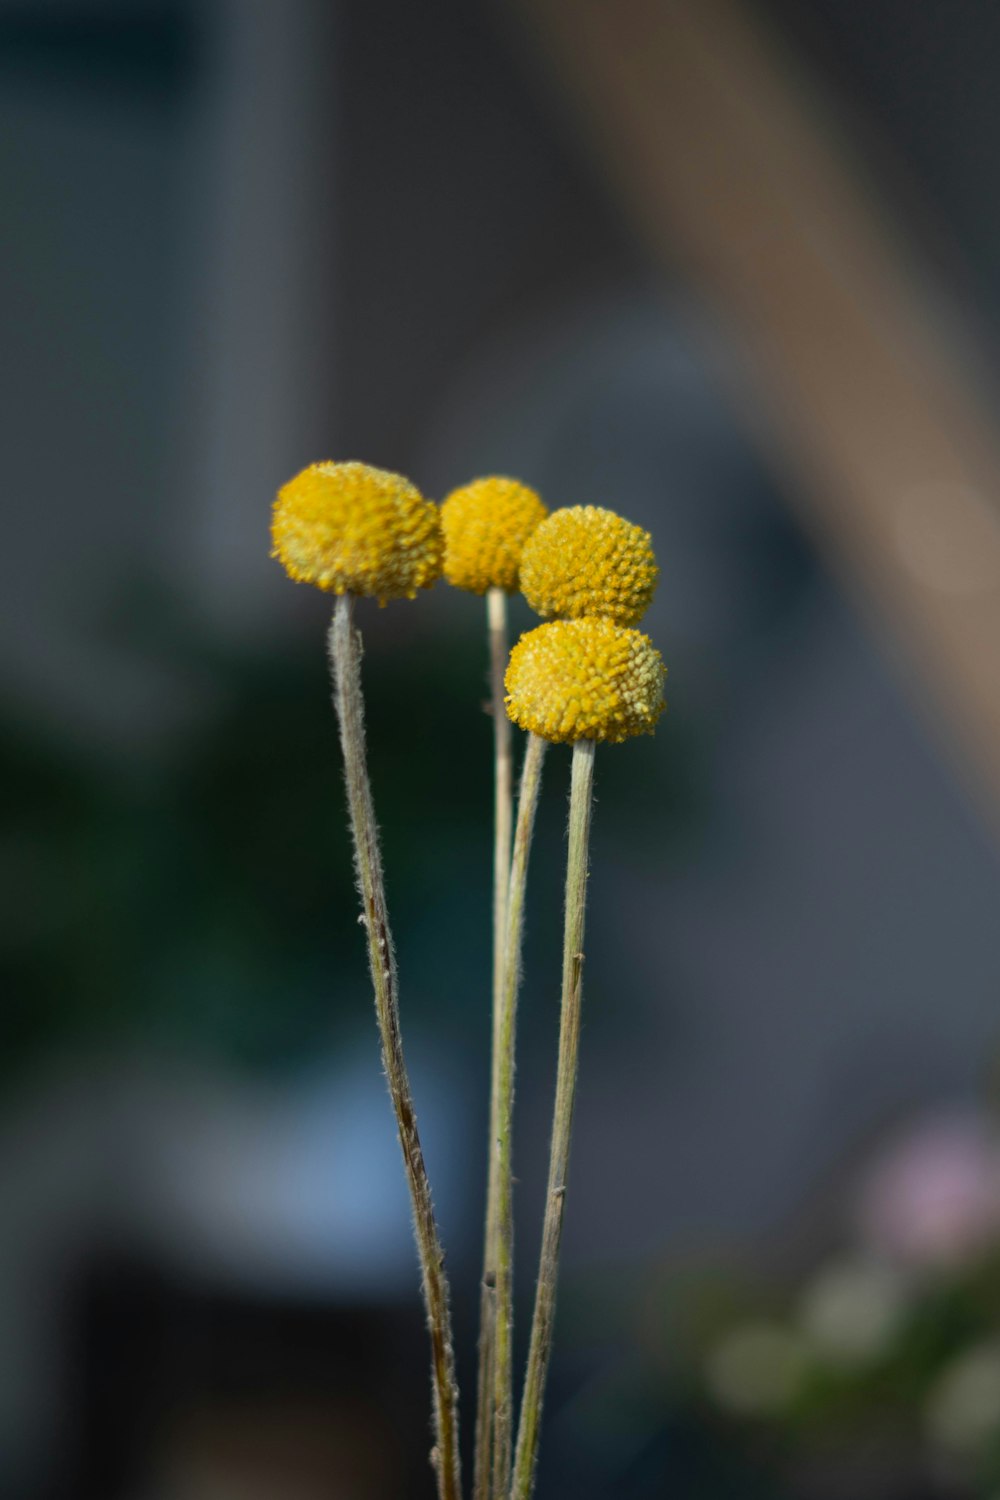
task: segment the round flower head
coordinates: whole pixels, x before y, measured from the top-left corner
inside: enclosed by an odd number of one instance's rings
[[[441,574],[443,546],[438,508],[402,476],[357,462],[318,462],[305,469],[278,491],[272,518],[272,556],[279,559],[293,580],[310,582],[331,593],[374,596],[383,604],[389,599],[414,597],[418,588],[431,586]]]
[[[547,507],[533,490],[513,479],[497,476],[478,479],[452,492],[441,505],[441,518],[445,541],[444,577],[455,586],[480,595],[493,586],[511,593],[517,589],[522,552],[526,541],[547,515]]]
[[[605,617],[623,625],[634,625],[642,616],[652,599],[659,573],[648,532],[606,509],[593,506],[575,506],[555,511],[536,529],[524,550],[521,568],[521,588],[530,606],[545,618]]]
[[[651,733],[664,708],[663,685],[666,673],[662,658],[645,634],[598,617],[548,622],[523,635],[512,651],[505,679],[507,713],[515,724],[550,741],[569,743],[585,739],[615,743],[642,733]]]

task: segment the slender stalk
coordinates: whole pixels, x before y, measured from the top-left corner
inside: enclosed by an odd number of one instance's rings
[[[494,733],[495,806],[493,937],[493,1003],[498,1006],[503,980],[504,948],[513,820],[513,777],[512,724],[506,712],[504,679],[508,654],[507,594],[501,589],[492,587],[487,594],[487,611],[490,652],[491,707]]]
[[[515,1458],[511,1500],[529,1500],[534,1484],[544,1389],[551,1352],[558,1266],[578,1063],[588,851],[592,803],[594,741],[580,741],[573,749],[566,886],[560,1033],[548,1183],[537,1288]]]
[[[455,1378],[447,1276],[403,1053],[398,1006],[398,980],[387,912],[379,840],[366,764],[360,665],[360,638],[353,626],[351,596],[338,597],[328,639],[356,865],[381,1044],[382,1059],[395,1115],[410,1194],[427,1320],[431,1339],[435,1443],[431,1458],[435,1469],[440,1500],[461,1500],[458,1430],[458,1393]]]
[[[512,1149],[515,1064],[516,1009],[521,973],[521,950],[528,865],[538,800],[546,741],[535,734],[528,733],[518,803],[518,815],[511,862],[498,1033],[498,1104],[495,1143],[496,1173],[495,1225],[496,1235],[496,1289],[494,1375],[492,1409],[493,1443],[492,1500],[505,1500],[510,1484],[513,1414],[512,1328],[513,1322],[513,1202]]]
[[[473,1500],[489,1500],[492,1465],[492,1414],[495,1373],[496,1273],[496,1143],[499,1102],[499,1031],[502,997],[504,946],[513,818],[512,727],[504,706],[504,679],[508,650],[507,595],[501,588],[489,588],[486,596],[490,665],[491,702],[494,736],[494,818],[492,1036],[488,1163],[484,1254],[480,1304],[479,1359],[473,1485]]]

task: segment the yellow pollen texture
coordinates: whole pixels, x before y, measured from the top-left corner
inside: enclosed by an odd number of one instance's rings
[[[633,625],[641,618],[652,599],[659,573],[649,533],[607,509],[593,506],[575,506],[554,511],[534,532],[524,550],[521,567],[521,588],[530,606],[544,618],[574,618],[600,615],[621,625]]]
[[[272,556],[279,559],[293,580],[309,582],[334,594],[352,593],[375,597],[382,603],[395,598],[413,598],[419,588],[431,586],[442,573],[443,545],[439,509],[402,476],[358,462],[323,462],[312,464],[279,490],[272,516]]]
[[[613,743],[644,733],[651,733],[665,707],[663,688],[666,671],[662,658],[646,635],[603,618],[591,617],[548,622],[523,635],[512,650],[505,680],[507,715],[520,727],[555,743],[570,743],[585,739]]]
[[[533,490],[514,479],[497,475],[476,480],[452,492],[441,505],[441,517],[445,541],[444,577],[454,586],[481,595],[493,586],[512,593],[518,586],[520,565],[525,542],[547,515],[547,507]]]

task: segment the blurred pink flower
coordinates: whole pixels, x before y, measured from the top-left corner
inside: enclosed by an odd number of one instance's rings
[[[900,1133],[884,1147],[862,1180],[857,1203],[857,1223],[864,1240],[873,1250],[915,1265],[951,1264],[974,1255],[1000,1236],[1000,1142],[990,1119],[982,1112],[967,1109],[949,1111],[926,1117]]]

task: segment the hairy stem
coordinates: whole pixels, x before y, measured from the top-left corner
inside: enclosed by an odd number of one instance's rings
[[[427,1320],[431,1339],[435,1445],[432,1454],[440,1500],[461,1500],[458,1434],[458,1393],[455,1379],[448,1285],[402,1046],[396,965],[388,921],[378,833],[366,764],[363,707],[360,673],[360,639],[353,626],[351,596],[338,597],[328,638],[359,890],[361,897],[384,1069],[393,1106],[411,1199]]]
[[[513,1197],[512,1152],[517,998],[521,975],[521,953],[527,873],[539,793],[546,741],[534,734],[527,735],[518,803],[518,814],[511,862],[498,1027],[498,1100],[495,1145],[496,1171],[495,1223],[496,1247],[496,1292],[494,1374],[492,1413],[493,1439],[492,1500],[505,1500],[510,1486],[513,1414],[512,1334],[513,1330]]]
[[[499,1028],[501,1011],[504,949],[513,816],[512,728],[504,706],[504,679],[508,650],[507,595],[501,588],[489,588],[486,598],[490,661],[491,707],[494,735],[494,815],[492,1037],[488,1165],[483,1267],[480,1300],[479,1360],[472,1500],[489,1500],[492,1465],[492,1420],[495,1355],[496,1292],[496,1143],[499,1100]]]
[[[578,1063],[588,851],[592,801],[594,741],[580,741],[573,749],[566,886],[560,1033],[548,1183],[537,1287],[510,1500],[529,1500],[534,1483],[544,1391],[552,1344],[557,1277]]]

